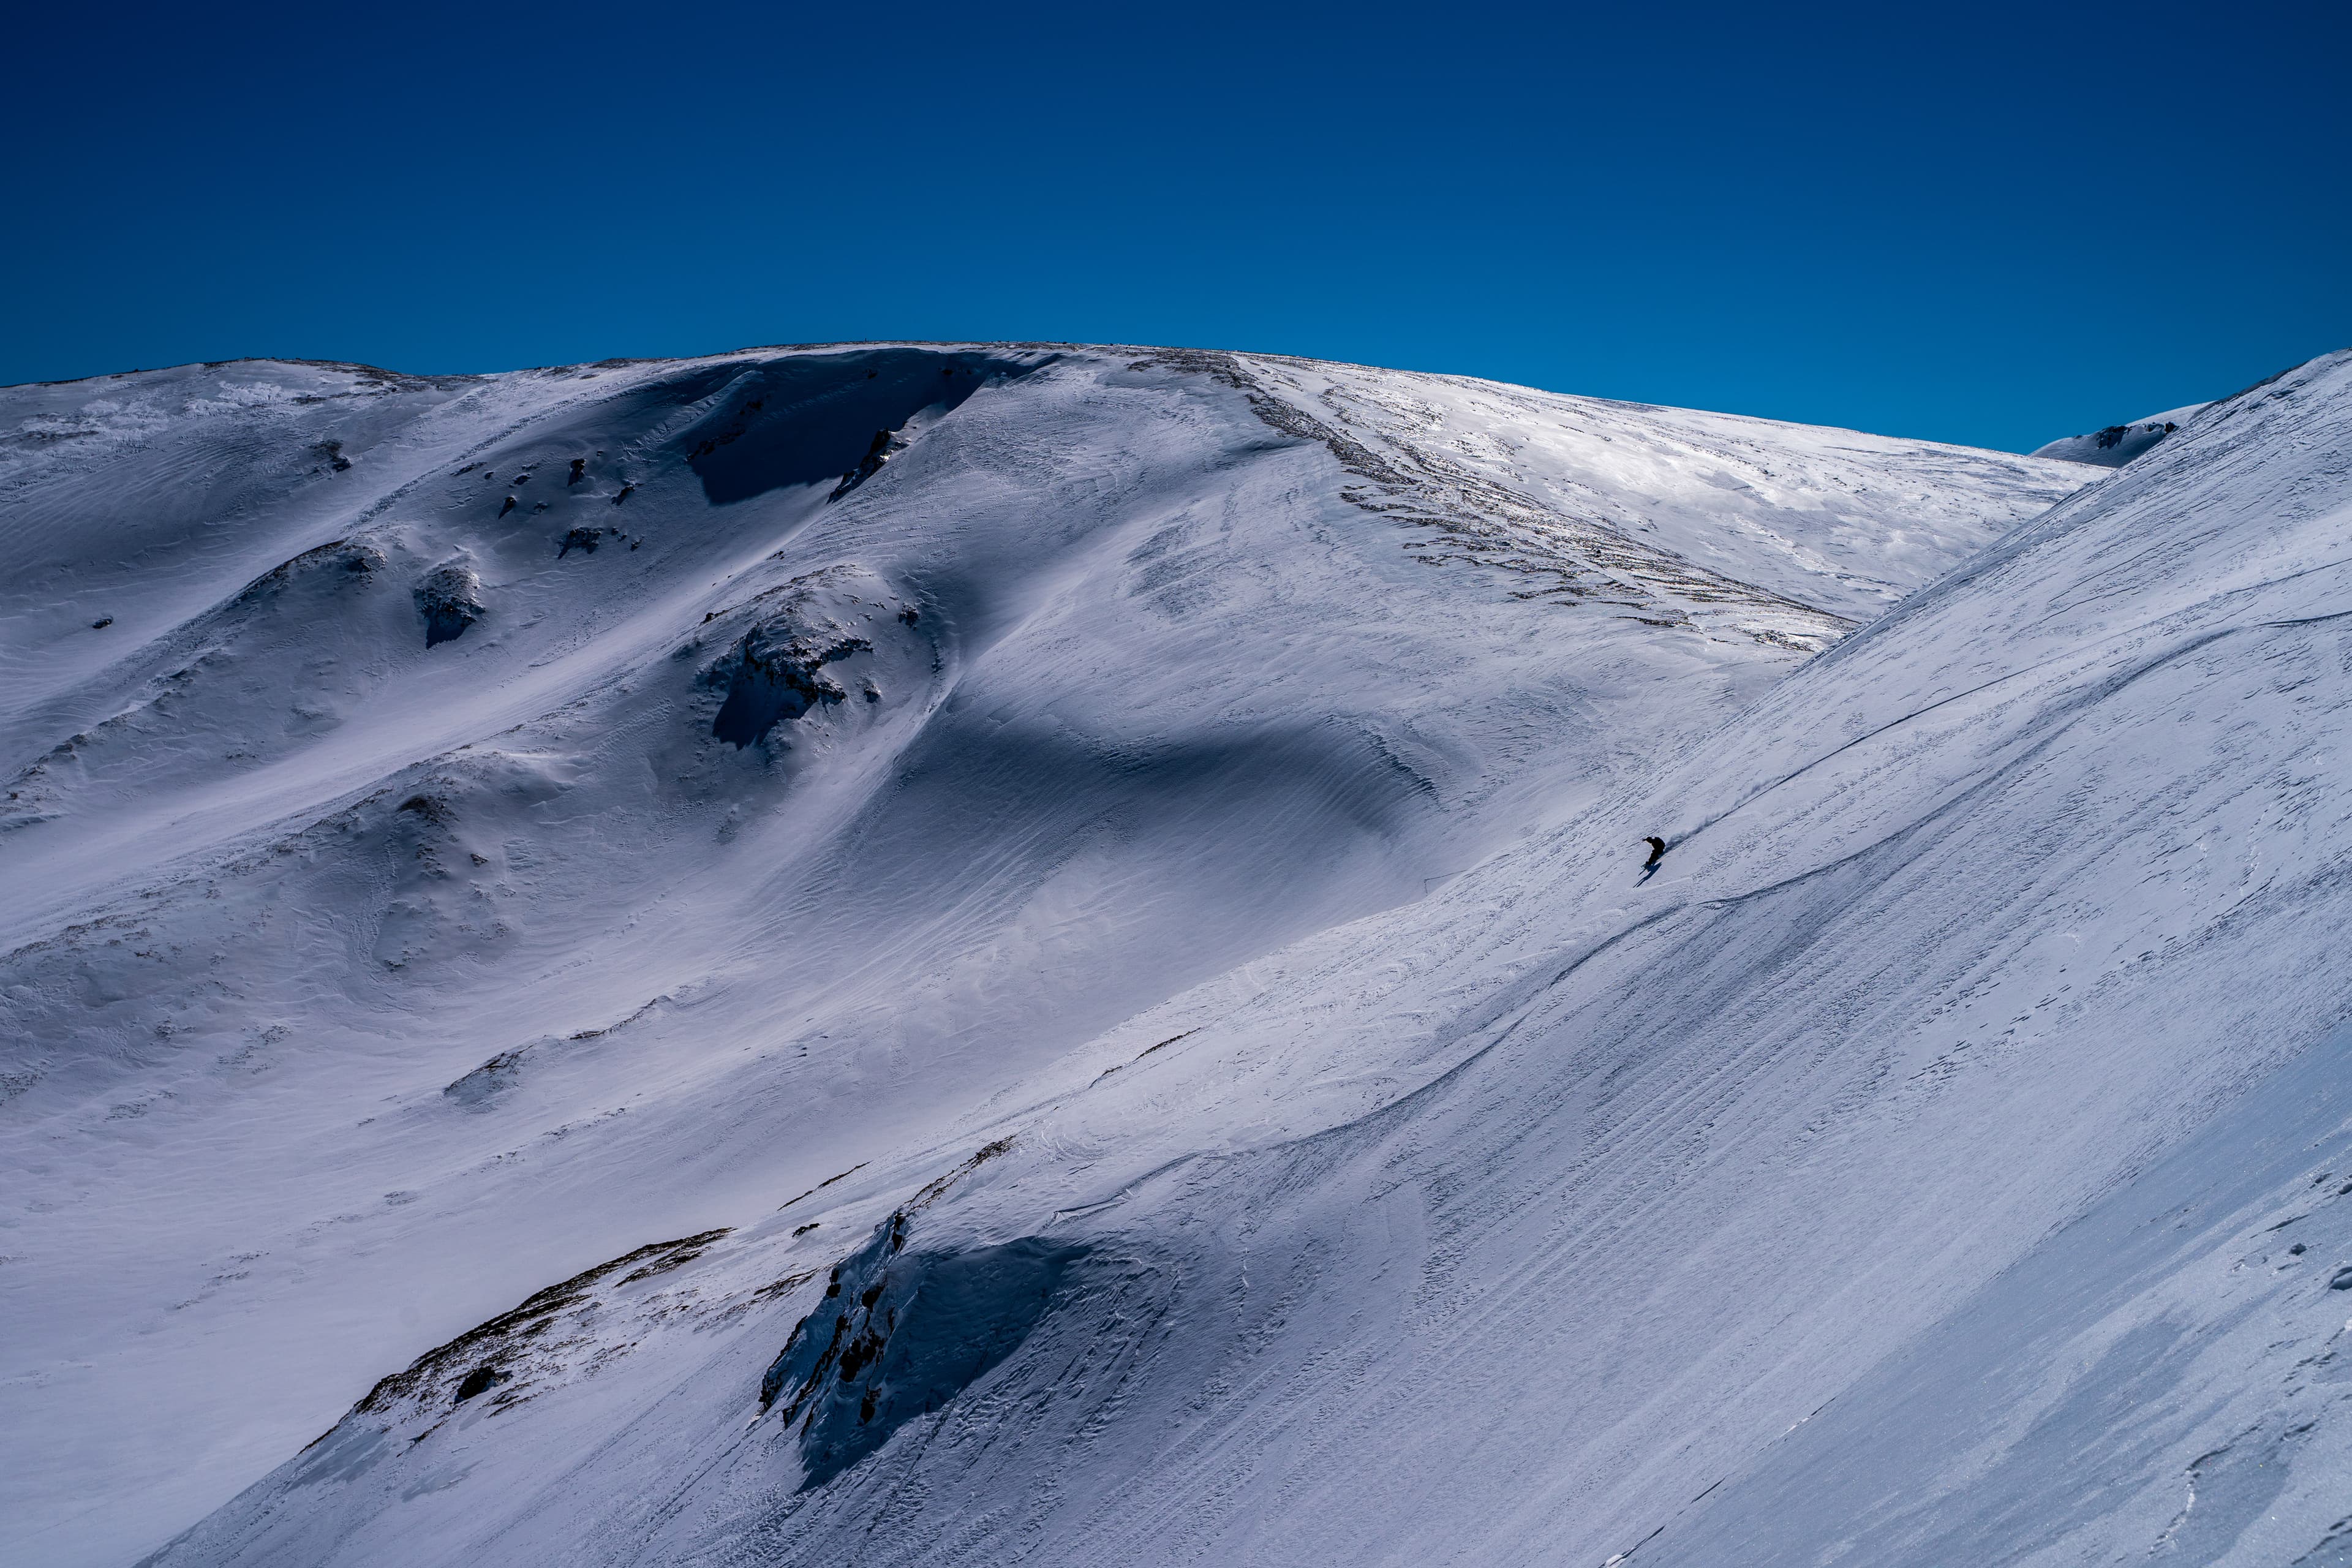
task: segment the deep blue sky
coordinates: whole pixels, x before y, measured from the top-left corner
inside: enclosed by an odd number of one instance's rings
[[[0,384],[249,354],[349,359],[416,371],[466,370],[867,337],[1117,341],[1294,353],[2011,447],[2221,394],[2352,338],[2352,7],[2334,4],[1783,7],[1772,5],[742,5],[28,6],[9,24]]]

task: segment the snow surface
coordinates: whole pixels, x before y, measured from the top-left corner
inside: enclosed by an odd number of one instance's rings
[[[2342,783],[2352,355],[2325,359],[2227,402],[2111,479],[2065,464],[1350,367],[1177,351],[887,345],[426,381],[345,367],[236,363],[5,392],[0,731],[8,741],[0,1342],[8,1347],[0,1546],[29,1562],[125,1563],[208,1512],[163,1563],[1822,1562],[2336,1561],[2352,1428],[2334,1387],[2352,1222],[2335,934],[2352,817]],[[427,649],[434,614],[473,621]]]

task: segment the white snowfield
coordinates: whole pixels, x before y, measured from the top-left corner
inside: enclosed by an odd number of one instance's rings
[[[875,344],[462,378],[250,362],[0,392],[0,726],[9,773],[0,825],[0,1559],[71,1564],[800,1563],[2336,1563],[2352,1556],[2352,1113],[2341,937],[2352,867],[2352,354],[2327,357],[2207,409],[2121,471],[1354,367],[1184,351]]]

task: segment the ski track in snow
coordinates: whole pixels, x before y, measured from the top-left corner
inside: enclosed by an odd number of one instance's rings
[[[47,1563],[165,1563],[1273,1562],[2331,1563],[2352,1553],[2338,1348],[2352,1237],[2336,919],[2346,891],[2352,358],[2334,355],[2203,410],[2112,476],[2068,464],[1269,356],[1038,345],[862,345],[446,379],[257,361],[1,392],[5,922],[0,1547]],[[471,622],[428,649],[434,606]]]

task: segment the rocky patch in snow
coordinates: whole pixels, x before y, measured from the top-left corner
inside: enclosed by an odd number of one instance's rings
[[[425,646],[429,648],[457,638],[486,614],[478,574],[464,562],[450,562],[435,568],[415,590],[415,600],[425,623]]]
[[[2196,404],[2081,435],[2063,437],[2045,444],[2031,455],[2037,458],[2069,461],[2105,468],[2121,468],[2147,453],[2211,405]]]
[[[744,628],[721,655],[701,666],[697,684],[722,696],[709,732],[740,750],[767,741],[777,726],[797,721],[812,709],[846,703],[854,689],[866,700],[879,701],[884,692],[877,678],[885,667],[903,670],[927,646],[916,632],[921,613],[888,590],[875,574],[851,564],[808,574],[769,589],[727,612],[711,612],[709,624],[723,629]]]

